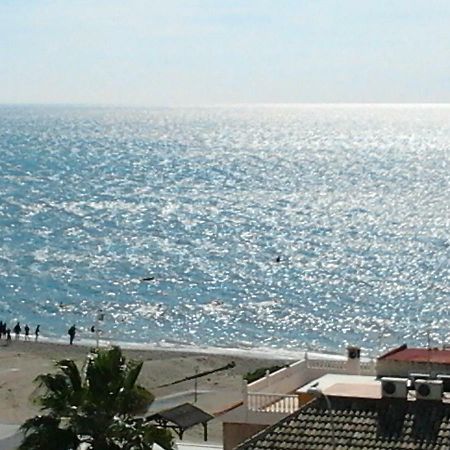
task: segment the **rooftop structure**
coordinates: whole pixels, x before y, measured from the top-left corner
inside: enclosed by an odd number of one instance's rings
[[[352,420],[357,421],[358,412],[344,413],[341,405],[355,405],[356,411],[361,411],[367,406],[373,420],[380,422],[383,408],[396,414],[408,413],[415,425],[424,421],[420,417],[420,405],[424,404],[422,410],[432,415],[437,411],[448,411],[450,403],[450,350],[409,348],[403,345],[379,357],[376,362],[371,360],[362,360],[358,347],[348,347],[346,357],[315,354],[305,354],[305,358],[287,367],[270,374],[252,383],[243,385],[243,402],[223,417],[224,450],[231,450],[256,433],[265,433],[263,429],[276,427],[277,422],[284,423],[285,418],[305,409],[306,405],[321,405],[313,398],[320,393],[331,399],[338,406],[337,415],[353,417],[346,427],[355,440],[360,433],[357,428],[351,429]],[[366,448],[388,448],[384,430],[380,438],[386,447],[377,447],[380,443],[374,438],[370,438]],[[291,443],[286,448],[303,448],[323,450],[325,441],[317,445],[312,441],[305,447],[297,447]],[[394,448],[423,448],[413,443],[414,439],[403,442]],[[407,427],[401,433],[410,433],[406,421],[402,426]],[[348,442],[339,448],[361,448],[348,446]],[[266,443],[266,449],[278,449]],[[408,442],[409,447],[402,447],[404,442]],[[414,436],[418,433],[413,430]]]
[[[408,348],[406,344],[403,345],[379,357],[377,361],[377,374],[379,377],[384,376],[394,376],[407,377],[412,373],[418,373],[427,374],[430,376],[436,376],[437,374],[450,375],[450,350],[446,349],[430,348]]]
[[[224,450],[230,450],[248,438],[281,420],[298,409],[313,398],[311,394],[301,391],[302,387],[328,374],[341,375],[351,375],[364,379],[364,383],[360,383],[359,389],[375,389],[365,386],[375,380],[375,363],[371,360],[361,360],[359,348],[355,347],[348,347],[346,356],[318,354],[306,354],[303,359],[273,373],[266,372],[266,376],[249,384],[244,382],[242,392],[243,401],[223,416],[222,415]],[[351,386],[338,377],[333,380],[322,380],[323,383],[329,383],[329,389],[337,389],[336,384],[343,383],[348,390]],[[378,381],[378,393],[382,389]],[[369,378],[361,377],[361,374]]]
[[[207,441],[207,422],[214,418],[212,416],[199,408],[189,403],[186,403],[151,415],[146,418],[146,422],[153,422],[160,427],[173,429],[182,440],[183,436],[183,433],[188,429],[196,425],[201,424],[204,430],[204,440]]]
[[[406,344],[405,344],[379,357],[377,361],[396,361],[420,363],[445,364],[450,364],[450,350],[446,349],[431,348],[427,349],[419,348],[408,348]]]
[[[337,374],[327,374],[307,384],[296,390],[296,392],[300,398],[306,395],[309,401],[311,398],[309,391],[314,388],[319,390],[326,395],[331,396],[343,396],[359,398],[370,398],[379,399],[382,395],[380,381],[376,379],[374,375],[370,376]]]
[[[439,401],[421,400],[413,401],[398,399],[363,399],[351,397],[329,397],[331,412],[324,398],[315,399],[285,419],[263,431],[239,446],[237,450],[272,450],[299,449],[320,450],[332,449],[377,450],[394,448],[399,449],[419,449],[438,450],[450,448],[450,404]]]

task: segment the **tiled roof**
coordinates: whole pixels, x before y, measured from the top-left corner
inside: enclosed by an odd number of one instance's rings
[[[403,449],[408,450],[450,450],[450,404],[430,400],[416,401],[409,401],[401,399],[360,399],[345,397],[330,397],[334,421],[336,449],[347,450]],[[333,450],[333,434],[330,416],[325,400],[321,398],[309,403],[299,410],[276,424],[266,429],[236,448],[241,450]]]
[[[408,348],[405,344],[379,357],[378,360],[399,361],[426,363],[431,363],[450,364],[450,350],[434,348],[426,349],[428,348]]]

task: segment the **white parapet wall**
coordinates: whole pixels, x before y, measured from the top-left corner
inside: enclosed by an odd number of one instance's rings
[[[275,372],[268,374],[264,377],[247,385],[247,392],[270,393],[277,393],[286,394],[292,392],[297,388],[309,381],[305,380],[308,376],[308,372],[307,361],[304,359],[294,363],[287,367],[280,369]]]
[[[290,400],[291,394],[304,385],[326,374],[375,375],[375,361],[371,360],[361,361],[357,366],[354,361],[349,362],[347,359],[331,355],[326,355],[314,354],[313,358],[305,354],[305,358],[275,372],[266,374],[266,376],[249,384],[244,383],[243,390],[243,403],[248,409],[253,410],[257,407],[259,411],[274,402],[274,398],[286,397],[286,404],[295,403]]]
[[[241,405],[231,410],[223,416],[224,444],[224,450],[234,449],[238,444],[268,426],[272,425],[298,409],[301,405],[301,397],[295,392],[300,388],[326,374],[375,375],[375,361],[360,361],[359,365],[352,361],[350,365],[347,358],[334,355],[312,354],[305,354],[304,358],[286,367],[271,373],[267,373],[264,377],[249,384],[244,381],[242,387],[242,393],[243,401]]]

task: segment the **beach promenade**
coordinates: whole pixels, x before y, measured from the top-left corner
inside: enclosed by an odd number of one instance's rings
[[[258,368],[286,362],[286,359],[273,359],[269,353],[265,359],[261,354],[256,357],[241,355],[202,353],[184,350],[164,349],[134,350],[124,349],[124,353],[128,359],[144,360],[144,365],[138,381],[155,395],[155,409],[173,406],[187,401],[194,403],[194,389],[198,392],[196,405],[213,415],[227,409],[240,399],[243,375]],[[36,387],[32,380],[39,374],[54,371],[54,361],[66,358],[73,359],[82,365],[89,347],[81,345],[70,345],[47,342],[35,342],[13,341],[6,345],[6,341],[0,341],[0,423],[9,424],[21,424],[26,419],[38,413],[38,408],[31,402],[32,394]],[[209,442],[222,442],[222,424],[217,418],[210,422],[208,428]],[[224,367],[234,361],[235,367],[217,372],[198,378],[197,383],[191,380],[169,385],[186,377]],[[185,441],[201,441],[203,437],[202,427],[196,427],[186,432],[184,437]]]

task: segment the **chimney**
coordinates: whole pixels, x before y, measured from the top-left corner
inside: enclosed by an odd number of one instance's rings
[[[347,349],[347,353],[346,370],[348,374],[357,375],[361,374],[360,359],[360,348],[356,346],[348,346]]]

